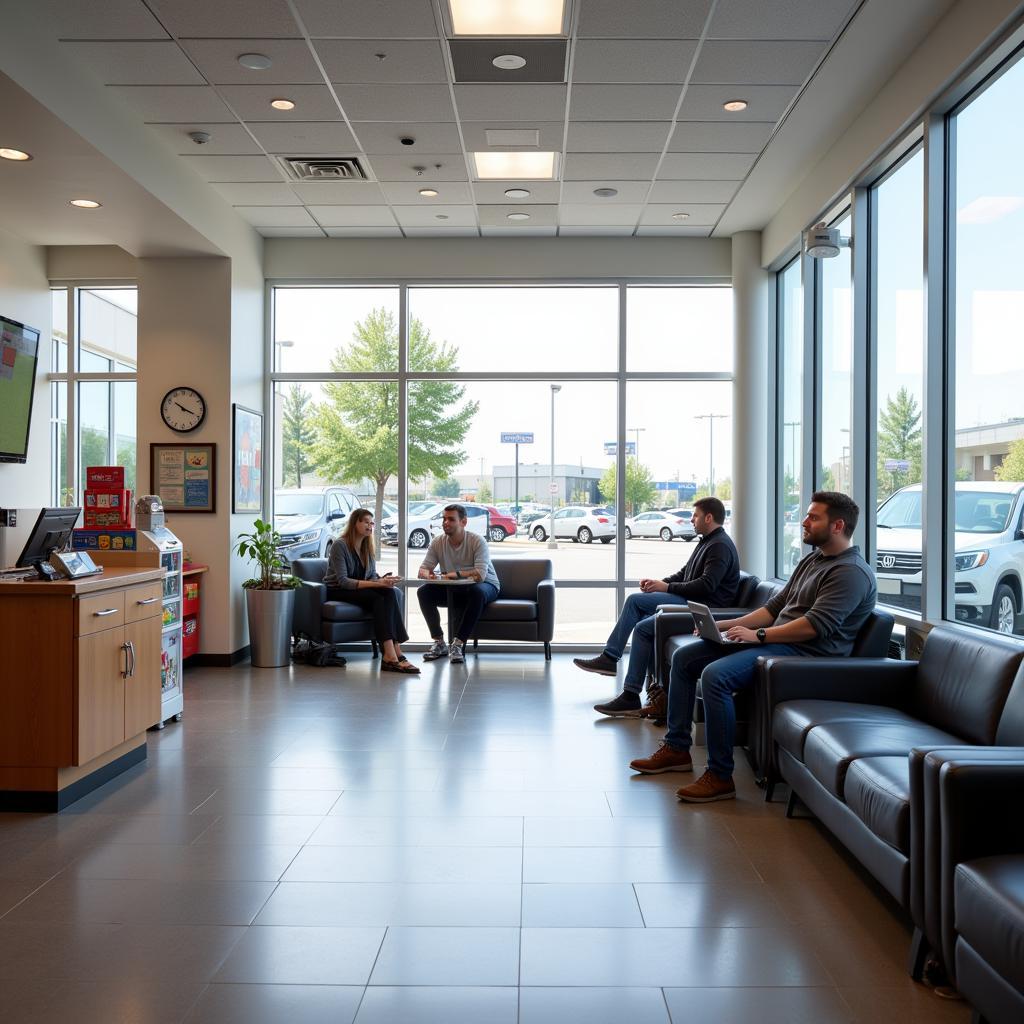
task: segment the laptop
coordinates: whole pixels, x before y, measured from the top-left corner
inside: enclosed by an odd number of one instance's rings
[[[715,643],[737,647],[742,646],[750,646],[742,641],[731,641],[723,635],[708,606],[689,600],[687,600],[687,609],[692,615],[699,635],[704,639]]]

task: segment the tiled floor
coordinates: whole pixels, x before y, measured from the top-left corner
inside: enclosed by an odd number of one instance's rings
[[[347,669],[197,670],[187,674],[186,719],[150,736],[150,760],[57,816],[0,815],[0,1019],[6,1024],[175,1022],[325,1024],[533,1024],[585,1020],[587,1024],[959,1022],[970,1019],[966,1004],[943,1000],[905,975],[909,930],[888,902],[815,822],[784,819],[784,804],[765,805],[744,766],[738,775],[739,800],[700,807],[678,805],[673,792],[688,776],[635,777],[625,765],[656,748],[660,733],[646,723],[597,719],[590,706],[615,688],[573,668],[568,658],[487,654],[459,666],[429,665],[421,678],[381,676],[368,657],[353,655]]]

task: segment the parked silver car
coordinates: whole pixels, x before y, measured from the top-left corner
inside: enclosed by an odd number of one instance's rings
[[[626,520],[625,527],[625,537],[652,538],[658,537],[664,541],[669,542],[677,538],[692,542],[696,537],[692,522],[692,512],[688,510],[675,510],[671,511],[655,511],[645,512]]]
[[[616,524],[615,518],[604,511],[583,506],[567,506],[554,512],[554,532],[556,539],[570,539],[576,542],[590,544],[595,538],[605,544],[610,543],[615,536]],[[552,523],[550,515],[537,520],[532,524],[530,536],[535,540],[542,541],[547,539]]]

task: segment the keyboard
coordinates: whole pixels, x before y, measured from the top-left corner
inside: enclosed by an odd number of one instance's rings
[[[37,576],[38,575],[35,569],[31,568],[23,568],[4,570],[0,571],[0,581],[15,581]]]

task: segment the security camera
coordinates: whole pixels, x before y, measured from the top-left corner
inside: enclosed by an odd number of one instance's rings
[[[400,143],[404,146],[413,146],[415,143],[415,139],[409,136],[405,136],[400,138]]]
[[[197,145],[204,145],[210,142],[212,137],[210,133],[205,131],[199,131],[188,132],[188,137]]]
[[[850,245],[849,237],[841,236],[837,228],[829,228],[823,221],[805,232],[804,241],[804,248],[807,255],[816,259],[833,258],[839,255],[841,247]]]

